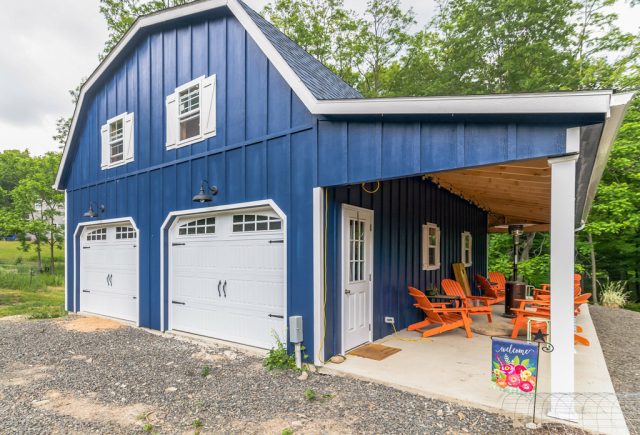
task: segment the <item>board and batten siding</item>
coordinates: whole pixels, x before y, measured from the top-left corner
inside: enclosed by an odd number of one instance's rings
[[[440,279],[453,277],[451,263],[461,262],[461,233],[468,230],[473,236],[472,251],[473,264],[466,269],[471,280],[476,273],[487,275],[487,214],[483,210],[419,177],[383,181],[375,194],[366,193],[360,185],[344,186],[330,189],[328,196],[327,277],[327,329],[325,347],[326,359],[341,351],[341,302],[344,289],[342,284],[341,231],[342,204],[348,204],[373,210],[374,214],[373,308],[373,336],[374,340],[393,333],[392,326],[384,323],[384,316],[394,317],[398,330],[423,319],[424,315],[412,306],[414,302],[408,293],[408,285],[424,290],[433,286],[439,287]],[[441,266],[439,270],[422,271],[421,226],[428,222],[437,224],[441,232]],[[374,184],[366,186],[369,190],[375,188]]]
[[[498,118],[480,120],[462,117],[449,120],[408,120],[373,117],[353,120],[312,116],[236,19],[226,14],[212,14],[165,25],[134,40],[102,80],[85,95],[87,104],[78,117],[77,133],[70,146],[69,168],[64,172],[61,185],[68,193],[67,227],[72,235],[79,223],[91,221],[82,216],[92,202],[107,208],[96,220],[132,217],[140,230],[140,325],[156,329],[161,327],[160,274],[160,227],[170,212],[201,207],[191,201],[204,178],[220,189],[212,205],[224,205],[271,198],[287,216],[288,315],[303,315],[306,347],[312,350],[313,302],[312,189],[317,186],[326,187],[377,180],[416,176],[427,172],[560,154],[564,146],[566,128],[576,124],[569,121],[555,124],[532,117],[521,117],[508,124]],[[217,136],[181,148],[165,150],[165,99],[178,86],[200,76],[217,75]],[[100,127],[110,118],[124,112],[135,113],[135,161],[105,171],[100,168]],[[79,274],[71,264],[67,275],[68,309],[73,309],[74,293],[79,302],[79,289],[72,287]],[[74,240],[66,240],[67,252],[73,253]]]

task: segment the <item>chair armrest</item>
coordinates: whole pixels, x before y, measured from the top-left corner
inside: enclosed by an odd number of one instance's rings
[[[483,296],[468,296],[465,298],[472,300],[484,300],[491,301],[497,299],[493,297]]]
[[[433,311],[440,313],[441,312],[448,312],[467,313],[468,311],[468,309],[464,308],[435,308]]]

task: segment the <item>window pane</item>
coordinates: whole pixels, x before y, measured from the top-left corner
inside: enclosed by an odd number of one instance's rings
[[[243,222],[243,216],[241,215],[234,215],[233,218],[233,222],[235,223],[239,222]]]
[[[254,222],[255,220],[255,215],[245,215],[245,222]]]
[[[255,224],[253,223],[247,223],[249,224],[245,224],[245,231],[255,231]]]
[[[281,228],[281,221],[277,220],[279,221],[271,221],[269,225],[271,231],[272,230],[280,230]]]
[[[242,232],[243,228],[243,225],[241,224],[234,224],[233,227],[233,232]]]
[[[180,120],[180,141],[182,141],[200,135],[200,114],[199,113]]]
[[[428,264],[431,265],[435,265],[435,262],[436,252],[434,247],[430,247],[428,250],[429,255],[428,256]]]
[[[256,224],[256,227],[258,231],[264,231],[268,230],[268,223],[266,222],[260,222]]]

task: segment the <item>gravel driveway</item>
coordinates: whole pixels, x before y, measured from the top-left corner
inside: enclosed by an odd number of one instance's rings
[[[91,332],[66,329],[78,318],[71,316],[62,320],[0,322],[0,433],[143,433],[145,423],[147,431],[163,433],[280,433],[287,427],[299,433],[518,433],[524,429],[514,429],[509,418],[475,409],[426,398],[379,385],[351,379],[312,373],[307,380],[300,380],[296,372],[268,372],[262,366],[259,358],[227,348],[197,344],[129,327]],[[316,400],[309,400],[304,396],[307,389],[315,391]],[[203,376],[204,367],[210,367],[209,376]],[[564,427],[554,427],[555,431],[564,432]]]
[[[591,305],[589,308],[605,358],[612,381],[631,433],[640,434],[640,360],[636,354],[640,346],[640,313],[622,309],[612,309]]]

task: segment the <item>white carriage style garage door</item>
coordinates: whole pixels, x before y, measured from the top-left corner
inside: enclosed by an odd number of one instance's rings
[[[169,277],[169,328],[236,342],[263,348],[271,348],[274,343],[274,333],[286,343],[285,314],[285,248],[283,222],[272,209],[247,211],[239,211],[200,215],[180,218],[172,227],[170,234]]]
[[[138,320],[138,233],[128,222],[106,226],[94,226],[86,227],[81,235],[80,251],[80,311],[94,313],[135,322]]]

